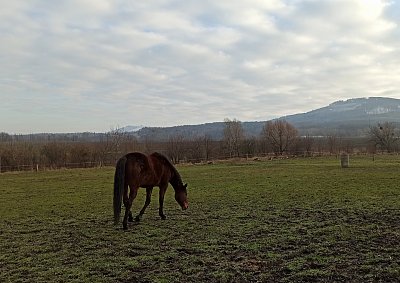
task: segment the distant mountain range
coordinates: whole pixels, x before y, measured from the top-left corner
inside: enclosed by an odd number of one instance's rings
[[[391,122],[395,123],[396,127],[400,129],[400,99],[376,97],[358,98],[335,102],[325,107],[304,113],[286,116],[277,119],[285,119],[299,130],[300,135],[324,136],[333,134],[341,136],[357,137],[366,136],[370,127],[383,122]],[[211,139],[218,140],[223,138],[224,122],[218,122],[195,125],[189,125],[169,127],[156,127],[128,126],[118,129],[135,136],[140,140],[150,140],[165,141],[174,136],[178,135],[188,138],[203,137],[207,134]],[[19,140],[41,141],[45,140],[49,141],[53,140],[66,141],[99,141],[107,139],[106,133],[94,133],[87,132],[83,133],[73,133],[55,134],[49,133],[22,135],[17,135],[12,138]],[[241,122],[246,135],[257,137],[259,136],[266,121],[259,121],[255,122]],[[0,133],[0,141],[7,141],[12,137],[7,134]]]
[[[344,136],[364,136],[367,134],[369,127],[387,121],[395,123],[399,128],[400,124],[400,99],[376,97],[358,98],[335,102],[325,107],[304,113],[286,116],[278,118],[286,120],[298,129],[301,135],[308,135],[318,136],[334,134]],[[142,127],[138,130],[131,132],[141,140],[147,139],[154,140],[168,140],[170,136],[180,135],[186,138],[200,137],[206,135],[217,140],[223,137],[224,122],[216,122],[197,125],[189,125],[169,127]],[[246,136],[259,136],[266,121],[260,121],[256,122],[242,122]]]

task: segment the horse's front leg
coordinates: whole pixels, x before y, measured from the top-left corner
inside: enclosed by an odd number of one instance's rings
[[[163,211],[163,205],[165,193],[167,188],[168,184],[166,185],[162,185],[158,188],[160,188],[159,193],[159,215],[163,221],[164,219],[165,221],[166,217]]]
[[[138,189],[138,187],[132,186],[128,186],[130,187],[130,191],[129,198],[125,197],[124,197],[125,215],[123,221],[123,229],[127,231],[128,227],[127,225],[130,212],[133,202],[133,201],[136,197]]]
[[[133,218],[132,212],[130,209],[128,217],[128,222],[133,222],[134,221]]]
[[[151,201],[151,196],[153,188],[154,187],[149,187],[147,188],[146,189],[146,200],[144,205],[139,214],[136,216],[135,221],[138,222],[140,221],[146,209],[149,205]]]

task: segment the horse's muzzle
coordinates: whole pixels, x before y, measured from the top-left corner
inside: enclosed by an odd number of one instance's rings
[[[189,206],[188,203],[184,203],[182,206],[182,210],[184,210],[188,209]]]

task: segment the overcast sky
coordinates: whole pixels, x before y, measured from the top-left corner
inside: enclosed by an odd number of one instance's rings
[[[266,120],[286,115],[309,111],[347,98],[378,96],[400,98],[400,1],[356,0],[244,0],[240,1],[176,0],[133,1],[129,0],[73,0],[67,1],[1,0],[0,19],[0,132],[19,133],[94,131],[103,132],[115,127],[128,125],[167,126],[221,121],[225,118],[247,121]]]

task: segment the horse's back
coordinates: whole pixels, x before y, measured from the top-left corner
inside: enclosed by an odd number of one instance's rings
[[[142,178],[148,176],[152,174],[151,165],[149,164],[149,160],[147,156],[145,154],[138,152],[133,152],[125,155],[126,161],[126,175],[127,180],[135,180],[135,182],[139,182],[140,183]]]
[[[160,163],[168,167],[172,165],[167,157],[160,153],[156,152],[154,152],[148,155],[145,154],[140,152],[132,152],[127,154],[123,157],[125,157],[132,162],[136,162],[144,164],[148,164],[151,165],[151,163]]]
[[[157,152],[153,152],[153,153],[149,155],[149,158],[153,161],[151,162],[160,164],[160,166],[162,166],[170,168],[172,165],[167,157]]]
[[[169,170],[166,170],[165,157],[157,152],[148,155],[138,152],[133,152],[125,155],[127,160],[126,165],[127,176],[126,177],[127,182],[132,184],[132,185],[144,187],[149,186],[158,186],[162,183],[168,182],[169,178]]]

